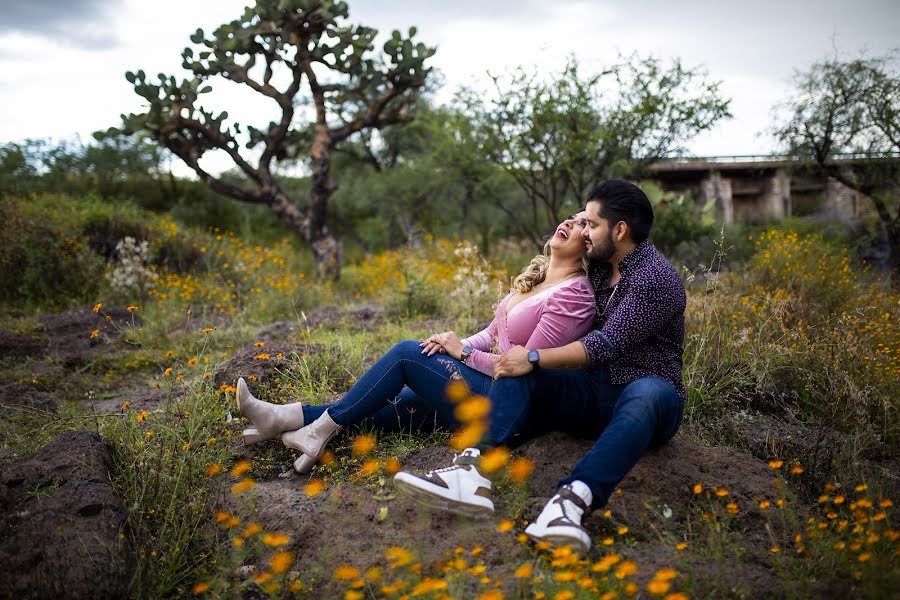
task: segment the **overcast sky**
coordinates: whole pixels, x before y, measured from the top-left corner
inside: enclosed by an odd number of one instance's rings
[[[679,57],[688,65],[703,66],[732,101],[733,118],[693,141],[688,147],[694,155],[770,153],[775,147],[765,132],[771,123],[771,107],[785,98],[794,69],[802,69],[838,48],[843,55],[880,54],[900,46],[900,0],[759,0],[751,1],[649,0],[418,0],[350,0],[351,20],[373,26],[383,32],[417,26],[420,40],[439,49],[432,62],[442,73],[446,84],[438,99],[448,99],[457,86],[483,83],[486,72],[501,73],[520,65],[546,72],[558,71],[567,56],[573,53],[587,70],[598,70],[621,54],[652,55],[663,58]],[[197,26],[209,30],[240,15],[246,0],[0,0],[0,142],[46,137],[58,139],[79,135],[86,140],[93,131],[119,124],[118,114],[141,110],[139,99],[122,76],[128,69],[182,75],[180,53]],[[226,83],[208,97],[244,123],[263,125],[274,114],[270,105]],[[206,166],[217,171],[229,164],[213,158]]]

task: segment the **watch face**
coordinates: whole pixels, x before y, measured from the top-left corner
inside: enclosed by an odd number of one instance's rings
[[[539,354],[536,350],[532,350],[528,352],[528,358],[529,362],[535,364],[539,362]]]

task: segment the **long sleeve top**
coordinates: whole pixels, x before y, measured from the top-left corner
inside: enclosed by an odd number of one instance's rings
[[[514,305],[511,310],[507,311],[508,302],[518,292],[511,292],[498,304],[494,318],[484,330],[462,340],[463,344],[471,346],[474,350],[467,361],[467,365],[485,374],[493,375],[493,365],[502,353],[517,345],[523,346],[529,350],[558,347],[579,339],[591,329],[596,313],[594,294],[590,281],[585,274],[568,279],[528,297]]]
[[[596,294],[597,312],[592,331],[581,339],[593,368],[609,365],[611,382],[615,384],[627,384],[643,377],[654,376],[669,381],[684,399],[685,393],[682,377],[682,360],[685,329],[684,320],[686,297],[683,283],[677,271],[652,244],[646,241],[639,244],[619,263],[620,281],[614,286],[610,285],[611,264],[603,263],[593,264],[589,274]]]

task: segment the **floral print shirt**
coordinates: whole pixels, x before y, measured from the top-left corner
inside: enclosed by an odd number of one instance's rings
[[[681,398],[686,398],[682,377],[682,362],[685,326],[684,315],[686,296],[684,285],[677,271],[649,241],[643,241],[619,263],[620,281],[613,287],[609,282],[612,266],[604,261],[591,265],[589,274],[596,298],[597,311],[594,321],[594,330],[580,339],[586,350],[593,369],[608,365],[612,384],[627,384],[644,377],[652,376],[666,380],[674,386]]]

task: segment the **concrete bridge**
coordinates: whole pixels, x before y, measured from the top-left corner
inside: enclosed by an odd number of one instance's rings
[[[762,223],[780,220],[790,216],[801,216],[819,214],[842,220],[851,220],[875,211],[870,200],[834,180],[813,175],[810,163],[782,155],[733,155],[729,156],[696,157],[662,160],[648,166],[649,176],[659,183],[664,190],[679,193],[690,192],[695,200],[703,206],[712,198],[725,223]],[[850,165],[873,160],[900,160],[900,153],[892,153],[875,159],[870,156],[853,154],[838,155],[834,163]]]

